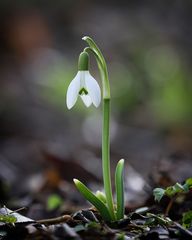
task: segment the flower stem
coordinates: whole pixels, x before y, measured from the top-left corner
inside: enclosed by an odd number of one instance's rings
[[[174,201],[175,201],[176,197],[172,197],[169,202],[165,210],[165,214],[163,215],[168,216],[170,211],[170,210],[173,205]]]
[[[84,51],[91,51],[94,55],[96,59],[100,73],[102,82],[103,98],[103,110],[102,131],[102,163],[103,175],[104,187],[106,198],[107,206],[109,210],[111,218],[111,220],[115,220],[116,216],[114,210],[111,181],[110,159],[110,86],[108,76],[108,72],[106,62],[100,50],[96,44],[91,38],[86,36],[87,37],[83,37],[83,41],[84,40],[88,43],[89,47],[89,48],[84,49]]]
[[[114,207],[113,202],[112,191],[111,180],[110,161],[110,99],[103,99],[103,117],[102,136],[102,162],[103,176],[104,186],[106,197],[107,204],[112,220],[115,220]]]

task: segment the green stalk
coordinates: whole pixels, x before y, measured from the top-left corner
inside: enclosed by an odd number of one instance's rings
[[[89,47],[84,50],[87,51],[91,51],[94,55],[96,58],[97,62],[100,72],[102,81],[103,99],[103,107],[102,138],[102,164],[103,174],[104,188],[106,196],[106,200],[109,211],[110,212],[111,220],[115,220],[116,216],[114,210],[111,181],[110,160],[110,86],[108,76],[107,66],[104,58],[101,52],[93,40],[89,37],[84,37],[83,40],[84,40],[88,43]]]
[[[104,186],[106,197],[107,204],[112,220],[115,220],[114,206],[113,201],[112,191],[111,180],[110,161],[110,99],[103,99],[103,117],[102,136],[102,162],[103,176]]]

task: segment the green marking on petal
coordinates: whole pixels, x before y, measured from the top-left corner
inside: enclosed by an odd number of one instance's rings
[[[82,94],[88,95],[88,91],[84,88],[81,88],[80,92],[79,90],[79,95],[84,95]]]

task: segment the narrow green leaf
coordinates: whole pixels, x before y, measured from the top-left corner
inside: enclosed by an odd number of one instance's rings
[[[117,214],[117,220],[125,218],[124,217],[124,184],[123,175],[124,163],[124,159],[121,159],[118,163],[116,168],[115,179],[116,192],[117,198],[117,211],[116,216]]]
[[[82,195],[99,211],[103,219],[107,221],[111,221],[111,219],[109,211],[103,202],[92,193],[83,183],[76,179],[73,180],[77,188]]]

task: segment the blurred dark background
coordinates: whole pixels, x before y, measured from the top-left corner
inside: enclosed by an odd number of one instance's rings
[[[39,185],[42,173],[55,185],[60,178],[71,182],[73,177],[82,179],[86,182],[101,180],[101,108],[97,109],[93,108],[86,109],[80,100],[72,110],[68,111],[65,100],[67,87],[76,74],[78,55],[86,45],[81,39],[85,34],[91,36],[98,44],[107,60],[111,85],[112,99],[111,148],[112,169],[120,158],[125,158],[127,169],[124,176],[131,176],[132,184],[139,192],[143,187],[141,179],[145,179],[149,184],[149,176],[155,179],[159,172],[167,173],[173,182],[183,180],[191,175],[192,129],[191,125],[192,115],[192,49],[191,45],[192,39],[192,1],[169,0],[143,1],[139,0],[119,1],[57,0],[19,1],[1,0],[0,5],[0,178],[11,186],[15,193],[26,187],[26,183],[30,182],[27,188]],[[94,59],[91,59],[91,73],[99,82],[99,76]]]

